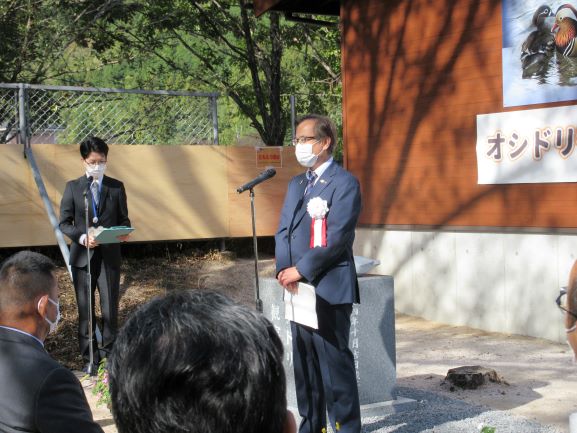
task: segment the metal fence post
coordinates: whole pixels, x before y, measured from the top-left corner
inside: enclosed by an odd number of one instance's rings
[[[59,221],[52,206],[52,204],[47,193],[46,188],[32,150],[30,140],[30,132],[28,126],[28,107],[27,88],[26,84],[20,83],[18,87],[19,98],[19,139],[24,145],[24,155],[30,165],[33,175],[36,184],[52,227],[63,258],[69,272],[72,277],[69,261],[69,250],[62,233],[59,228]]]
[[[39,169],[34,156],[30,143],[28,143],[28,147],[25,148],[24,152],[32,171],[35,182],[42,200],[51,225],[53,229],[56,239],[64,261],[67,267],[69,273],[72,279],[71,267],[69,261],[70,253],[65,239],[59,227],[59,222],[49,197]]]
[[[213,144],[217,145],[219,144],[218,129],[218,118],[217,101],[217,97],[218,96],[214,95],[210,97],[213,127]]]
[[[294,140],[296,132],[295,130],[296,116],[296,100],[295,95],[290,95],[289,100],[290,100],[291,120],[291,135],[292,133],[291,139]]]
[[[30,147],[30,141],[28,133],[28,123],[27,100],[27,91],[26,84],[20,83],[18,87],[18,92],[19,110],[18,108],[19,116],[19,137],[20,143],[24,144],[24,151]]]

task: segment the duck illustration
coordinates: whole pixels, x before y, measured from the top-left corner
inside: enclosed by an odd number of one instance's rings
[[[521,59],[524,78],[532,76],[539,73],[547,64],[553,52],[555,45],[554,35],[551,31],[551,27],[555,21],[551,7],[547,5],[541,5],[536,10],[532,18],[532,26],[536,29],[529,34],[523,43],[521,49]]]
[[[577,56],[577,46],[575,42],[577,35],[577,10],[571,4],[565,4],[559,7],[555,15],[555,22],[550,32],[555,32],[555,44],[557,51],[564,56],[571,57]]]
[[[552,10],[550,6],[546,5],[540,5],[536,10],[532,18],[532,25],[536,27],[540,31],[546,30],[550,32],[551,25],[550,20],[554,21]]]

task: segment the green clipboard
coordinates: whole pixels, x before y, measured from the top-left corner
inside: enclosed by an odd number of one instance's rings
[[[107,228],[101,227],[94,229],[93,234],[95,240],[100,244],[119,243],[120,241],[116,238],[119,236],[123,236],[131,233],[135,229],[127,226],[116,226]]]

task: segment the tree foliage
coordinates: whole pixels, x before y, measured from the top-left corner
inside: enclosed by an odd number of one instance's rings
[[[322,112],[340,121],[340,51],[338,27],[314,27],[287,21],[276,13],[268,13],[257,19],[245,0],[0,0],[0,76],[0,81],[43,82],[114,87],[219,91],[231,99],[220,102],[219,118],[225,117],[233,123],[228,140],[235,134],[242,135],[250,125],[267,145],[280,145],[287,141],[290,125],[289,94],[296,95],[298,112]]]
[[[134,6],[120,6],[116,0],[0,0],[0,82],[15,82],[38,83],[74,72],[68,62],[71,47],[80,42],[86,44],[95,28],[97,22],[122,20],[128,17]],[[111,47],[116,40],[109,35],[99,35],[94,49],[103,51]]]
[[[302,24],[285,22],[276,12],[257,19],[244,0],[200,1],[174,0],[149,0],[140,2],[129,20],[103,22],[99,33],[113,34],[118,42],[115,55],[134,60],[146,57],[155,70],[150,72],[159,77],[158,72],[175,74],[189,86],[212,90],[216,88],[231,98],[266,144],[277,145],[284,143],[289,123],[288,94],[297,93],[305,95],[304,101],[312,94],[338,92],[340,80],[338,29],[308,29]],[[325,45],[332,41],[338,44],[327,50]]]

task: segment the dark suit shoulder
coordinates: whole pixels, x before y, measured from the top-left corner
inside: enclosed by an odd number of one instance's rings
[[[105,175],[102,180],[103,184],[113,188],[118,187],[116,188],[123,186],[123,182],[114,178]],[[69,184],[72,186],[80,185],[84,186],[87,182],[87,176],[83,175],[67,182],[67,186]]]
[[[100,426],[93,421],[92,414],[80,382],[70,370],[61,366],[51,371],[45,378],[37,394],[35,405],[35,413],[36,425],[41,432],[74,433],[78,432],[89,433],[102,433]]]
[[[123,182],[119,180],[105,175],[103,178],[103,185],[105,185],[112,188],[119,188],[123,186]]]
[[[71,180],[67,182],[67,185],[74,186],[81,184],[86,184],[87,182],[87,177],[84,175],[72,180]]]
[[[42,375],[51,370],[62,366],[49,355],[41,344],[32,337],[13,330],[0,328],[0,346],[7,351],[2,355],[11,356],[19,355],[17,357],[21,358],[24,353],[26,359],[21,360],[20,367],[28,363],[39,366],[34,371]],[[10,347],[10,350],[6,349]]]

